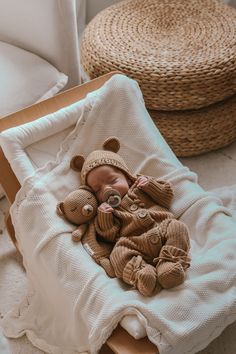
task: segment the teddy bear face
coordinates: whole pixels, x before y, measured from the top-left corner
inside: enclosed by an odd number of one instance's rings
[[[95,196],[88,190],[79,189],[72,192],[66,197],[64,201],[58,204],[57,209],[58,214],[65,217],[69,221],[77,225],[89,222],[96,214],[98,205]]]

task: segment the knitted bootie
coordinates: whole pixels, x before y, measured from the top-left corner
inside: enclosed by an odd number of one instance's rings
[[[134,256],[127,264],[123,272],[123,280],[127,283],[131,285],[135,288],[144,296],[150,296],[157,292],[162,290],[157,281],[157,276],[155,267],[151,265],[144,262],[141,256]]]
[[[140,293],[144,296],[150,296],[157,293],[161,290],[161,286],[157,280],[157,276],[156,269],[152,265],[146,264],[141,270],[137,271],[136,278],[137,276],[137,281],[136,286]]]
[[[155,260],[158,261],[156,268],[158,280],[161,286],[166,289],[172,288],[178,286],[184,282],[185,275],[185,271],[190,265],[190,259],[185,251],[176,247],[167,245],[162,247],[159,257]]]

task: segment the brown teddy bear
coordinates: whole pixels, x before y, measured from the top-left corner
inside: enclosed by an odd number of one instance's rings
[[[109,256],[114,246],[108,242],[100,241],[95,229],[94,219],[97,213],[98,204],[96,198],[89,187],[84,185],[79,187],[79,189],[71,192],[65,197],[64,201],[58,203],[56,209],[58,215],[78,226],[72,233],[72,240],[76,242],[81,241],[85,249],[96,262],[104,268],[107,274],[111,277],[115,277],[114,270],[110,263]]]
[[[72,233],[72,237],[73,241],[77,242],[81,240],[88,228],[88,224],[94,217],[97,213],[97,208],[98,206],[96,198],[87,186],[80,186],[78,190],[73,191],[68,194],[63,202],[58,202],[56,210],[58,215],[63,216],[69,221],[74,224],[79,226]]]

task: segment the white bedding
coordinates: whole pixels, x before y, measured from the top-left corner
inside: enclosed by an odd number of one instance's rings
[[[18,129],[12,130],[8,137],[8,134],[4,137],[5,143],[3,143],[7,152],[9,160],[12,164],[13,170],[21,185],[27,177],[28,177],[38,169],[46,165],[50,161],[55,160],[60,147],[61,143],[74,128],[77,119],[77,115],[72,121],[66,118],[64,124],[62,124],[62,119],[58,120],[58,113],[55,120],[51,114],[50,120],[53,121],[53,129],[48,129],[48,126],[43,125],[38,128],[42,134],[36,134],[32,140],[32,136],[27,138],[24,134],[20,133]],[[142,338],[146,336],[146,332],[145,328],[139,320],[139,318],[135,315],[127,315],[121,319],[120,324],[128,333],[136,339]],[[59,122],[59,126],[62,131],[57,131],[55,125]],[[45,137],[42,140],[42,135]]]
[[[97,92],[91,94],[84,100],[42,119],[38,122],[12,129],[1,136],[1,145],[14,170],[18,170],[23,185],[11,210],[30,283],[29,295],[18,308],[9,313],[5,320],[5,333],[9,336],[17,337],[25,333],[34,344],[43,350],[54,353],[76,353],[86,350],[96,353],[113,329],[125,314],[136,314],[152,342],[158,345],[160,353],[195,353],[209,344],[225,327],[236,319],[235,282],[235,269],[236,263],[233,251],[236,244],[235,234],[236,224],[235,216],[223,206],[219,198],[202,190],[197,183],[197,177],[181,164],[173,154],[153,124],[145,109],[140,91],[135,82],[117,74]],[[69,168],[70,156],[78,152],[86,154],[95,148],[99,148],[104,138],[110,135],[118,135],[123,145],[121,152],[134,172],[141,172],[167,178],[174,184],[175,198],[172,211],[188,225],[191,231],[192,261],[185,284],[169,291],[162,291],[157,297],[149,299],[144,298],[135,291],[128,288],[115,279],[109,279],[101,268],[94,264],[82,247],[73,245],[68,235],[74,227],[61,220],[56,219],[54,207],[57,200],[61,200],[69,190],[78,188],[78,178]],[[54,133],[54,142],[66,136],[76,123],[79,117],[79,123],[66,139],[56,161],[42,168],[35,174],[33,155],[38,147],[34,142]],[[56,144],[52,144],[55,156],[57,149]],[[59,325],[63,318],[63,326]],[[41,160],[40,167],[45,163]],[[231,199],[232,205],[236,201]]]

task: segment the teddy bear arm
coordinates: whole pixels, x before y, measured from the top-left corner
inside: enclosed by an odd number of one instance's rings
[[[73,241],[77,242],[81,241],[81,240],[87,229],[88,224],[82,224],[78,226],[77,229],[72,232],[72,237]]]

